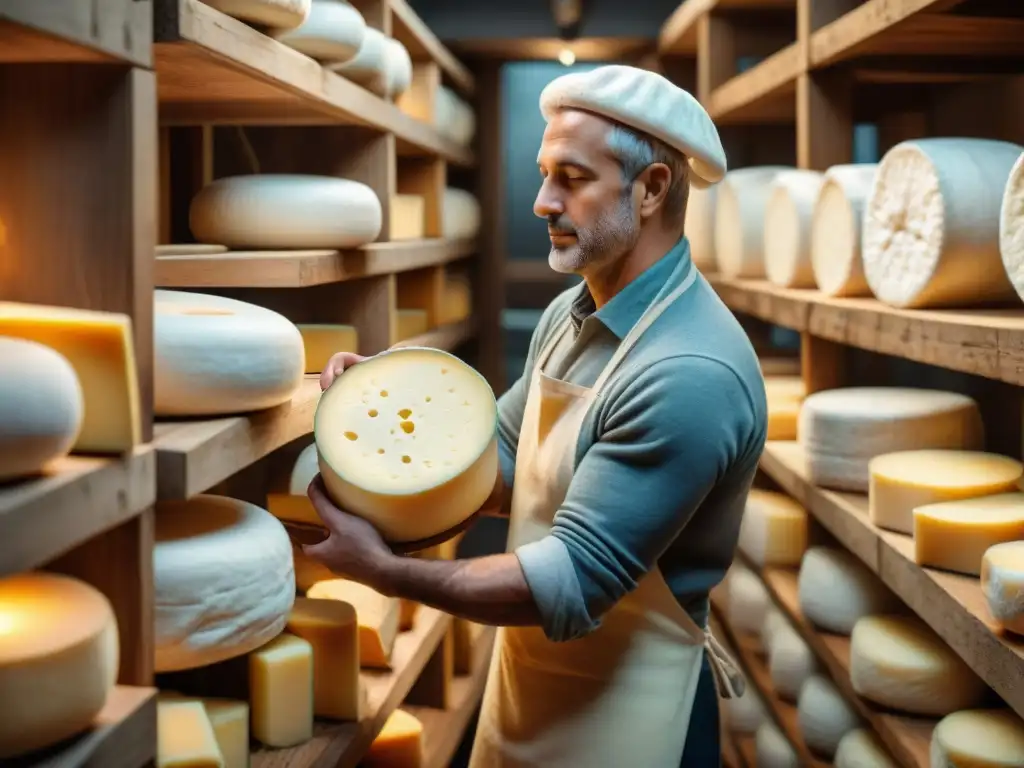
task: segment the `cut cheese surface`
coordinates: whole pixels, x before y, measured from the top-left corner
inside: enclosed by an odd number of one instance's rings
[[[801,768],[800,759],[792,745],[774,723],[770,720],[766,720],[757,730],[755,740],[756,768]]]
[[[385,352],[351,367],[323,393],[316,412],[314,430],[321,474],[330,497],[342,508],[367,519],[390,541],[417,541],[443,533],[460,524],[476,512],[491,493],[498,470],[496,429],[497,405],[487,380],[456,357],[440,350],[410,347]]]
[[[1003,266],[1018,295],[1024,298],[1024,152],[1021,152],[1008,177],[1004,188],[1000,211],[999,245]]]
[[[732,733],[747,734],[754,734],[768,717],[767,710],[763,700],[751,684],[747,684],[744,692],[741,696],[730,699],[722,700],[722,716],[726,730]]]
[[[458,144],[467,145],[472,141],[476,128],[475,114],[470,106],[457,95],[452,89],[445,85],[441,85],[435,95],[435,104],[434,125],[447,137]]]
[[[205,698],[201,700],[213,729],[215,738],[224,760],[224,768],[249,768],[250,761],[249,746],[249,731],[250,709],[247,702],[224,699]]]
[[[421,768],[424,761],[423,730],[422,723],[413,715],[401,709],[395,709],[388,717],[381,731],[373,741],[361,763],[368,768]]]
[[[1015,768],[1024,765],[1024,723],[1013,711],[1006,709],[983,709],[954,712],[943,718],[934,729],[930,746],[932,766],[948,766],[970,768]]]
[[[388,52],[387,37],[378,29],[367,26],[360,46],[355,56],[343,62],[334,62],[326,63],[327,68],[358,84],[378,96],[386,96],[388,89]]]
[[[773,636],[771,649],[769,655],[769,670],[773,686],[779,698],[796,704],[803,684],[819,671],[819,665],[814,654],[796,630],[789,624],[779,627]]]
[[[425,234],[425,199],[422,195],[402,194],[391,195],[391,203],[389,223],[390,227],[390,240],[422,239]]]
[[[283,630],[294,599],[294,576],[291,542],[283,526],[265,510],[245,502],[220,496],[200,495],[185,501],[160,502],[156,508],[154,568],[156,671],[165,672],[205,666],[242,655],[266,643]]]
[[[334,355],[340,352],[358,353],[358,331],[354,326],[335,324],[297,324],[303,342],[305,355],[305,373],[310,374],[320,374]]]
[[[162,416],[202,416],[234,414],[271,408],[289,401],[302,383],[306,367],[302,335],[293,323],[279,313],[250,303],[212,295],[178,291],[156,290],[155,295],[154,320],[154,406],[156,414]]]
[[[739,534],[738,545],[740,550],[759,566],[798,566],[807,545],[808,526],[806,510],[788,495],[754,488],[750,491],[746,503]]]
[[[850,678],[854,689],[859,695],[883,706],[908,713],[931,716],[942,716],[957,710],[977,706],[987,694],[988,688],[967,665],[917,616],[896,616],[876,615],[862,618],[856,624],[851,635]]]
[[[804,617],[817,627],[836,634],[849,635],[857,621],[865,615],[899,612],[901,604],[888,588],[855,556],[845,549],[816,546],[807,550],[801,564],[798,579],[799,604]]]
[[[734,565],[729,571],[727,585],[726,610],[729,624],[736,631],[747,634],[760,634],[770,600],[763,584],[759,577],[745,567]]]
[[[720,273],[727,278],[746,278],[755,279],[765,277],[764,246],[764,222],[765,210],[772,183],[781,171],[789,171],[794,169],[783,166],[757,166],[728,172],[718,188],[715,205],[715,258]]]
[[[865,728],[858,728],[846,733],[840,741],[834,755],[833,762],[835,768],[898,768],[898,764],[887,753],[877,737],[869,730]]]
[[[312,0],[201,0],[205,3],[230,16],[255,24],[273,28],[288,29],[301,25],[310,11]]]
[[[805,682],[800,691],[798,702],[798,721],[801,734],[808,748],[819,756],[832,758],[844,736],[859,725],[861,721],[856,709],[843,697],[830,678],[820,675],[814,675]]]
[[[869,296],[870,291],[864,272],[861,250],[862,215],[865,202],[871,191],[877,172],[877,163],[835,165],[826,171],[814,206],[810,237],[811,262],[816,286],[828,296]]]
[[[815,286],[811,258],[811,225],[815,202],[822,184],[823,174],[817,171],[800,169],[782,172],[777,175],[772,183],[765,209],[764,220],[764,255],[766,276],[770,282],[781,287],[794,288],[811,288]]]
[[[442,235],[447,238],[467,238],[474,237],[478,234],[481,223],[481,215],[480,204],[473,194],[465,190],[453,187],[447,187],[444,194],[442,216]]]
[[[927,138],[901,142],[889,150],[882,158],[863,219],[863,257],[866,279],[874,295],[886,304],[906,308],[973,307],[981,304],[1018,300],[999,254],[999,215],[1004,186],[1012,168],[1024,148],[1014,143],[974,138]]]
[[[684,229],[690,245],[691,257],[695,266],[703,272],[709,274],[715,272],[717,267],[715,256],[715,207],[718,185],[702,189],[691,187],[686,207]]]
[[[224,758],[216,739],[212,725],[204,706],[200,701],[177,700],[170,699],[157,702],[157,768],[226,768]]]
[[[51,348],[65,358],[74,370],[84,399],[84,413],[73,451],[83,453],[123,453],[141,442],[141,409],[131,319],[123,314],[0,301],[0,335],[35,342]],[[2,403],[0,413],[11,406]]]
[[[0,758],[5,759],[54,744],[86,729],[103,707],[116,680],[119,662],[119,641],[116,619],[110,601],[92,586],[71,577],[43,572],[27,572],[0,579],[0,701],[5,702],[0,720]]]
[[[1024,540],[998,544],[988,549],[983,555],[980,573],[981,587],[991,614],[1002,628],[1024,636]]]
[[[336,62],[348,61],[356,55],[364,39],[366,28],[365,19],[354,7],[344,0],[312,0],[310,12],[302,23],[293,29],[272,31],[271,37],[310,57],[321,61]]]
[[[994,545],[1024,539],[1024,492],[1013,492],[927,505],[918,507],[913,512],[914,558],[918,564],[975,576],[980,574],[984,552]]]
[[[221,178],[204,187],[191,201],[189,216],[191,230],[197,239],[224,244],[235,249],[279,249],[354,248],[374,241],[382,231],[383,215],[380,201],[370,186],[351,180],[325,176],[290,174],[265,174]]]
[[[268,746],[279,748],[294,746],[313,738],[314,696],[313,690],[314,670],[313,648],[309,642],[294,635],[285,633],[279,635],[249,656],[249,683],[251,692],[252,734],[255,739]]]
[[[307,591],[307,598],[318,600],[332,600],[347,603],[355,609],[359,632],[359,652],[360,666],[370,668],[390,668],[392,651],[398,634],[401,608],[399,599],[385,596],[358,582],[335,578],[312,585]]]

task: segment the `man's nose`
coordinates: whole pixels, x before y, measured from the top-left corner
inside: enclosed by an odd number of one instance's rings
[[[556,218],[565,212],[565,207],[560,197],[552,191],[546,179],[542,184],[535,201],[534,208],[533,208],[535,215],[541,218]]]

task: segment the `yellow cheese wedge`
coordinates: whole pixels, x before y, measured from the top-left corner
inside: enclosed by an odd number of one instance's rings
[[[204,705],[200,701],[165,699],[157,702],[157,768],[225,768],[225,761],[216,739],[212,725]]]
[[[358,353],[358,331],[354,326],[333,324],[298,324],[297,326],[301,334],[305,351],[306,374],[320,374],[326,367],[328,362],[333,355],[340,352]]]
[[[250,709],[247,702],[225,699],[207,698],[201,700],[214,731],[214,735],[224,760],[224,768],[248,768],[250,764],[249,732]]]
[[[393,341],[403,341],[425,333],[429,330],[428,315],[427,310],[413,309],[398,309],[396,315],[397,324]]]
[[[74,369],[82,389],[85,407],[82,427],[73,448],[74,452],[112,454],[126,452],[142,441],[140,398],[131,320],[127,315],[11,302],[0,302],[0,335],[30,340],[52,348],[64,356]]]
[[[391,655],[398,632],[400,616],[400,603],[397,598],[387,597],[362,584],[344,579],[334,579],[313,584],[307,591],[307,597],[318,600],[338,600],[352,605],[355,609],[359,627],[360,666],[371,668],[390,668]]]
[[[389,214],[390,218],[390,239],[394,241],[398,240],[423,239],[425,231],[425,199],[422,195],[402,194],[395,194],[390,197],[391,206]]]
[[[395,709],[389,716],[382,729],[369,748],[361,764],[367,768],[421,768],[424,760],[423,737],[423,725],[415,716],[401,709]]]
[[[415,622],[415,617],[418,611],[420,604],[414,601],[405,599],[400,599],[400,610],[399,631],[408,631],[414,628]]]
[[[1024,538],[1024,492],[1013,492],[922,506],[914,509],[914,557],[918,564],[975,576],[980,574],[984,552],[991,546]]]
[[[280,748],[294,746],[312,738],[313,720],[313,649],[309,642],[292,634],[282,634],[249,655],[249,677],[252,717],[251,725],[253,737],[267,746]]]
[[[983,555],[980,577],[982,591],[985,597],[990,612],[1001,628],[1019,635],[1024,635],[1024,541],[1014,541],[998,544],[989,548]]]

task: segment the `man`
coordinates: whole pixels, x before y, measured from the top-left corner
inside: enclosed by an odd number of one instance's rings
[[[718,734],[688,733],[704,650],[724,695],[734,695],[743,684],[712,638],[705,636],[709,592],[732,562],[744,504],[766,437],[767,407],[759,364],[742,328],[693,266],[682,230],[689,184],[713,185],[725,174],[725,156],[712,120],[691,96],[654,73],[622,65],[559,77],[542,92],[541,109],[548,122],[538,157],[541,185],[534,211],[549,222],[551,268],[583,276],[584,284],[562,293],[546,310],[533,337],[524,374],[499,401],[501,476],[491,501],[510,513],[508,553],[449,562],[394,556],[369,523],[334,508],[315,479],[309,493],[332,536],[305,551],[332,569],[384,593],[422,602],[461,617],[501,627],[488,678],[471,763],[474,768],[675,768],[682,763],[684,746]],[[338,355],[320,377],[324,388],[359,357]]]

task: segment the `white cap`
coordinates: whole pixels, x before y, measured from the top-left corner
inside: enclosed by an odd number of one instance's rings
[[[559,109],[574,108],[594,113],[654,137],[685,155],[691,168],[691,185],[705,189],[724,178],[727,168],[725,153],[717,130],[708,113],[692,95],[657,73],[625,65],[607,65],[589,71],[572,73],[558,77],[546,86],[540,96],[540,110],[548,122]]]

